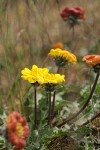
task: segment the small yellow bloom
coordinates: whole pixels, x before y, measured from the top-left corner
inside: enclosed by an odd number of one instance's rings
[[[64,76],[65,75],[56,74],[52,74],[48,73],[44,78],[43,82],[41,82],[41,83],[47,92],[49,92],[52,91],[50,92],[54,91],[57,85],[65,81]]]
[[[44,79],[43,85],[44,84],[56,84],[61,83],[65,81],[64,76],[65,75],[55,74],[48,74]]]
[[[21,75],[22,79],[26,80],[30,83],[34,83],[38,82],[40,85],[42,81],[43,83],[44,79],[44,75],[45,77],[48,73],[50,71],[46,68],[39,68],[35,65],[33,65],[31,70],[30,70],[27,68],[26,68],[21,71],[22,75],[22,77]]]
[[[22,79],[30,81],[28,80],[31,78],[32,78],[31,70],[27,69],[29,68],[25,68],[21,71],[22,75],[22,77],[21,75]]]
[[[54,58],[56,63],[56,65],[60,66],[64,66],[65,65],[69,62],[73,64],[76,64],[77,58],[76,60],[76,56],[68,51],[60,49],[61,48],[57,48],[55,49],[51,49],[50,53],[48,55]]]

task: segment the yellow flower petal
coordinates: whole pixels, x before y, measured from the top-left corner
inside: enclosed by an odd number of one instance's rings
[[[30,70],[27,68],[26,68],[21,71],[22,75],[21,77],[25,80],[26,80],[30,83],[33,83],[38,82],[39,84],[43,83],[44,79],[44,75],[45,77],[48,73],[50,71],[46,68],[39,68],[35,65],[33,65],[31,70]]]
[[[66,62],[70,62],[71,63],[76,64],[77,60],[75,55],[66,50],[63,50],[59,48],[55,48],[57,49],[51,49],[50,53],[48,54],[50,57],[57,58],[58,57],[59,58],[63,58],[65,62],[66,59]]]

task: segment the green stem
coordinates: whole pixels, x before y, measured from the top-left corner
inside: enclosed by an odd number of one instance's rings
[[[60,2],[61,1],[57,0],[56,1],[58,8],[59,13],[60,11]]]
[[[72,29],[72,42],[74,42],[75,36],[75,26],[73,26]]]
[[[53,117],[54,117],[54,113],[55,101],[56,91],[54,91],[53,96],[52,109],[52,114],[51,112],[52,116]]]
[[[55,102],[56,90],[55,90],[53,94],[53,98],[52,107],[52,111],[51,113],[52,117],[52,121],[54,117],[54,112]],[[58,66],[57,71],[58,74],[60,70],[60,66]]]
[[[51,92],[48,92],[48,100],[49,106],[48,119],[48,125],[51,126]]]
[[[60,71],[60,66],[58,66],[57,71],[57,75]]]
[[[73,26],[72,29],[72,41],[74,41],[75,33],[75,26]]]
[[[81,112],[82,113],[85,108],[86,108],[90,101],[92,97],[96,87],[99,77],[99,73],[100,75],[99,71],[96,76],[96,78],[92,88],[89,96],[87,100],[81,109],[75,114],[70,118],[67,120],[66,120],[62,123],[57,126],[60,127],[61,127],[67,123],[68,123],[76,118],[77,118],[78,114],[79,116]]]
[[[70,43],[73,43],[72,48],[72,52],[75,53],[76,48],[76,44],[74,44],[75,38],[75,26],[73,26],[72,29],[72,42]]]
[[[99,113],[95,115],[89,120],[84,123],[80,126],[77,128],[79,129],[85,126],[97,118],[100,117],[100,111]]]
[[[34,129],[36,129],[37,125],[37,102],[36,91],[36,87],[34,87]]]
[[[95,109],[94,105],[94,101],[93,98],[91,102],[94,115],[95,115]]]

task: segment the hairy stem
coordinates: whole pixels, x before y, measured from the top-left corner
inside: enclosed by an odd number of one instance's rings
[[[56,0],[57,5],[58,7],[58,11],[60,11],[60,4],[59,0]]]
[[[48,125],[51,126],[51,92],[48,92],[48,100],[49,106],[48,119]]]
[[[73,26],[72,29],[72,43],[74,41],[75,35],[75,26]]]
[[[34,129],[36,129],[37,125],[37,102],[36,91],[36,87],[34,85]]]
[[[80,126],[78,127],[81,128],[85,126],[94,120],[98,117],[100,117],[100,111],[99,113],[95,115],[89,120],[84,123]]]
[[[99,71],[96,76],[96,78],[92,88],[89,96],[87,100],[81,109],[75,114],[70,118],[67,120],[66,120],[62,123],[57,126],[60,127],[61,127],[67,123],[68,123],[73,120],[79,115],[81,114],[79,113],[82,113],[85,108],[86,108],[90,101],[92,97],[96,87],[99,77]]]
[[[57,71],[57,75],[60,71],[60,66],[58,66]]]
[[[52,109],[52,113],[51,111],[52,117],[54,116],[54,112],[55,102],[56,91],[54,91],[53,96]]]
[[[52,113],[51,111],[52,121],[54,117],[54,112],[55,102],[56,90],[55,90],[53,94],[53,98],[52,107]],[[60,66],[58,66],[57,71],[58,74],[60,70]]]

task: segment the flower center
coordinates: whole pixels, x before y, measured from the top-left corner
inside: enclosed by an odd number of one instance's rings
[[[22,126],[19,122],[16,127],[16,133],[19,138],[22,138],[24,133],[24,131]]]

